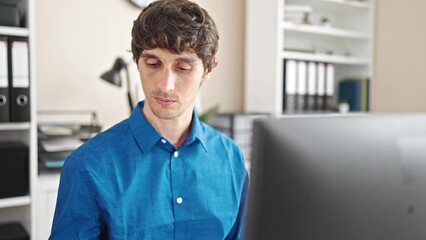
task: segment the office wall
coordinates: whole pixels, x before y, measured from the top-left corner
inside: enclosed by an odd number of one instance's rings
[[[60,109],[73,110],[96,110],[103,125],[110,125],[124,118],[128,113],[125,91],[100,80],[99,76],[106,70],[111,67],[116,57],[120,56],[127,61],[131,61],[131,54],[126,51],[130,49],[130,33],[132,22],[139,12],[136,8],[124,1],[80,0],[69,1],[63,0],[37,0],[36,5],[36,66],[37,88],[37,102],[38,110],[56,110]],[[137,80],[137,73],[132,71],[132,79]],[[134,70],[135,66],[131,65],[129,70]]]
[[[372,94],[372,107],[373,111],[426,111],[426,28],[422,27],[426,20],[426,1],[422,0],[377,0],[376,15],[376,42],[375,73],[376,77],[373,83]]]
[[[37,105],[40,110],[65,109],[85,109],[97,111],[104,126],[108,127],[126,117],[128,113],[125,92],[100,80],[99,75],[113,64],[114,59],[119,55],[130,62],[131,54],[127,52],[130,47],[130,30],[133,22],[140,10],[123,0],[93,0],[89,1],[79,0],[69,1],[59,0],[37,0],[36,5],[36,38]],[[426,9],[426,1],[418,0],[376,0],[375,80],[372,84],[372,110],[377,111],[426,111],[425,82],[426,70],[426,29],[420,26],[426,21],[426,17],[423,13]],[[198,0],[202,5],[207,8],[216,20],[221,36],[218,56],[219,64],[209,82],[204,85],[201,91],[202,103],[204,110],[220,103],[221,111],[239,111],[243,109],[244,35],[245,0]],[[130,66],[132,80],[138,82],[139,77],[135,65]]]
[[[125,0],[75,0],[71,1],[59,0],[37,0],[36,5],[36,51],[37,105],[39,110],[56,110],[60,109],[83,110],[97,110],[101,122],[104,127],[108,127],[125,118],[128,114],[127,101],[124,89],[120,89],[100,80],[99,76],[106,70],[111,67],[116,57],[120,56],[127,61],[131,61],[130,44],[132,23],[140,11]],[[199,0],[198,2],[207,9],[216,20],[220,34],[220,44],[218,56],[219,64],[210,80],[202,87],[201,94],[202,106],[204,110],[219,104],[221,111],[240,111],[243,107],[243,100],[244,18],[244,0]],[[133,62],[130,67],[131,78],[135,85],[140,81],[136,67]]]

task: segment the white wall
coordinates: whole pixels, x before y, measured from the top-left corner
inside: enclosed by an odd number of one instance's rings
[[[203,109],[205,110],[219,103],[221,112],[238,111],[242,111],[244,106],[243,102],[244,96],[244,63],[245,7],[245,0],[198,0],[199,3],[207,9],[215,20],[220,34],[218,57],[219,63],[210,81],[206,83],[201,91],[202,97]]]
[[[61,109],[84,110],[97,110],[102,125],[106,128],[128,116],[127,101],[124,90],[115,87],[103,81],[99,77],[104,71],[111,67],[116,57],[120,56],[131,62],[130,44],[132,23],[141,11],[124,0],[37,0],[36,5],[36,46],[37,102],[38,110],[54,110]],[[243,72],[244,0],[198,0],[200,4],[207,9],[216,21],[220,35],[220,45],[218,55],[219,64],[209,82],[204,85],[201,91],[203,109],[205,110],[217,104],[221,106],[220,111],[238,111],[242,110],[243,88]],[[135,64],[130,66],[132,80],[138,83],[139,79]]]

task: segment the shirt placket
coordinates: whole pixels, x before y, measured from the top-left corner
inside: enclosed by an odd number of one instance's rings
[[[178,240],[185,239],[186,234],[185,224],[181,224],[186,220],[188,213],[187,211],[189,202],[190,202],[189,196],[186,195],[185,186],[185,177],[184,157],[184,151],[180,149],[174,151],[171,158],[172,191],[173,201],[173,205],[175,220],[175,239]]]
[[[185,218],[185,203],[186,197],[182,191],[183,187],[184,179],[184,169],[182,161],[183,161],[183,152],[181,149],[169,148],[170,153],[170,171],[171,191],[172,199],[171,199],[173,207],[173,214],[175,222],[175,227],[174,229],[175,233],[174,239],[183,239],[179,236],[182,236],[182,231],[177,223],[181,221]],[[163,138],[159,141],[166,145],[172,145],[168,141]]]

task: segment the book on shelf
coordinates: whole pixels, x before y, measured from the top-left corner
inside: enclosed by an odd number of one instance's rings
[[[347,102],[349,105],[349,111],[353,112],[360,111],[369,111],[369,78],[346,78],[339,82],[339,86],[338,88],[339,92],[338,99],[339,102]]]

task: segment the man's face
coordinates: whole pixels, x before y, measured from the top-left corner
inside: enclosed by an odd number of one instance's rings
[[[144,50],[141,55],[138,62],[138,67],[144,93],[146,98],[145,102],[149,107],[152,113],[157,117],[161,119],[174,119],[185,114],[191,114],[194,106],[198,90],[204,80],[210,77],[211,71],[204,69],[201,59],[193,52],[185,52],[181,54],[174,54],[164,49],[156,48],[149,50]]]

